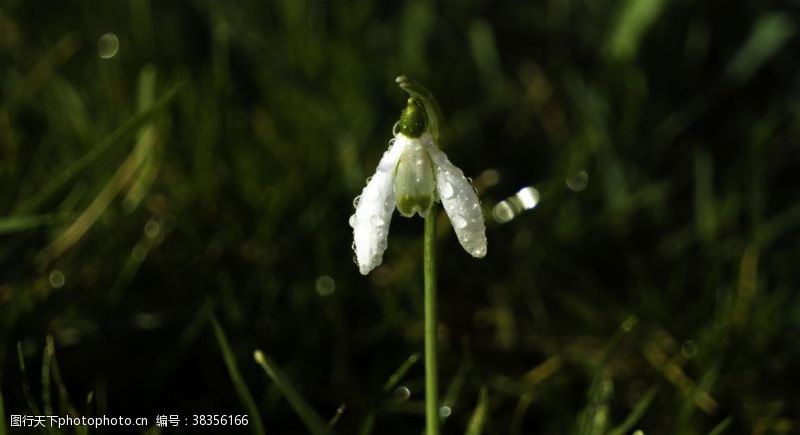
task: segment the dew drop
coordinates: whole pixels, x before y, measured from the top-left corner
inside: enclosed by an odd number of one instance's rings
[[[370,223],[374,226],[376,227],[380,227],[384,225],[385,223],[381,217],[377,215],[373,215],[370,219]]]
[[[350,216],[349,221],[349,225],[354,229],[357,224],[357,218],[356,214],[354,214]]]
[[[353,201],[353,207],[356,208],[358,207],[361,197],[361,195],[359,195],[355,197]]]
[[[366,180],[366,184],[369,184],[371,181],[373,177],[374,176],[369,176]]]
[[[452,413],[452,409],[448,406],[441,406],[439,412],[441,418],[445,418],[449,417]]]
[[[396,122],[394,125],[392,130],[393,136],[397,137],[399,133],[399,122]]]
[[[395,389],[394,394],[397,400],[401,401],[405,401],[409,399],[411,395],[411,392],[409,388],[405,386],[400,386]]]
[[[444,199],[448,199],[452,197],[454,192],[453,186],[448,182],[445,182],[442,186],[440,192],[441,197]]]
[[[374,189],[370,189],[365,192],[366,198],[370,200],[374,200],[378,198],[379,194],[379,190],[372,188]]]
[[[462,229],[466,227],[467,225],[467,221],[462,216],[456,215],[453,219],[453,225],[458,229]]]

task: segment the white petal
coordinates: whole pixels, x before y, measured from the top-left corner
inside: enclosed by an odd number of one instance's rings
[[[460,243],[465,250],[476,258],[483,258],[487,252],[487,242],[485,234],[485,225],[482,209],[477,196],[471,185],[466,179],[462,171],[451,163],[447,157],[434,143],[430,135],[426,133],[421,139],[426,145],[434,165],[438,195],[448,215]]]
[[[395,207],[395,198],[393,185],[395,170],[399,159],[408,143],[408,139],[399,134],[394,144],[385,152],[378,165],[377,170],[361,193],[355,213],[351,218],[350,222],[354,229],[354,247],[360,272],[365,275],[382,263],[382,258],[387,246],[387,239],[392,213]]]

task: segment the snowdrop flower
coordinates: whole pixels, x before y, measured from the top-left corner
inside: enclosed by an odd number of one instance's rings
[[[427,215],[435,201],[440,201],[449,216],[458,239],[463,248],[474,257],[481,258],[487,254],[487,244],[483,214],[476,192],[464,176],[463,172],[449,161],[446,155],[438,148],[430,131],[424,107],[417,98],[411,97],[395,128],[394,137],[379,163],[375,174],[369,179],[361,194],[354,200],[355,212],[350,218],[350,224],[354,230],[354,249],[361,274],[365,275],[382,263],[382,258],[387,246],[388,233],[392,214],[395,208],[405,217],[412,217],[415,213],[422,217]]]

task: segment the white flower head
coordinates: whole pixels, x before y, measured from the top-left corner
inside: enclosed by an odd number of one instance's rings
[[[382,263],[382,258],[387,246],[388,232],[393,211],[397,209],[400,214],[408,218],[416,214],[426,217],[434,202],[441,202],[451,221],[459,242],[466,251],[475,257],[482,258],[488,253],[483,212],[475,191],[460,169],[452,164],[444,153],[438,148],[430,127],[431,122],[422,103],[416,97],[411,97],[395,128],[394,137],[379,163],[376,171],[354,203],[355,213],[349,219],[354,231],[354,249],[359,270],[364,276]]]

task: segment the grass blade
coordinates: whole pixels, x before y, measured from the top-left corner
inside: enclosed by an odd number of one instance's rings
[[[59,396],[59,411],[61,414],[80,415],[74,406],[69,396],[68,390],[61,375],[60,370],[56,356],[55,349],[54,340],[50,334],[46,338],[46,342],[44,352],[48,354],[47,359],[50,365],[49,370],[53,382],[58,391]]]
[[[719,435],[723,433],[733,421],[732,417],[729,416],[710,431],[708,435]]]
[[[7,423],[5,415],[3,397],[2,398],[2,393],[0,390],[0,435],[7,435]]]
[[[60,215],[38,215],[12,216],[0,218],[0,235],[16,233],[36,228],[38,227],[67,222],[75,217],[73,214],[62,214]]]
[[[212,316],[211,321],[216,339],[220,347],[227,369],[241,401],[247,412],[252,417],[251,432],[255,435],[264,435],[265,433],[262,419],[254,400],[238,369],[235,358],[223,330],[216,319]]]
[[[302,397],[290,382],[285,374],[280,370],[276,364],[272,361],[260,350],[254,351],[254,359],[263,369],[270,378],[287,398],[290,404],[312,435],[328,435],[331,433],[327,425],[324,421]]]
[[[94,162],[115,146],[127,140],[154,117],[159,114],[177,93],[181,85],[179,84],[174,86],[151,107],[147,110],[136,114],[125,122],[79,159],[73,163],[70,167],[63,171],[38,194],[28,200],[21,203],[15,211],[15,215],[26,214],[33,210],[35,210],[61,190],[68,183],[81,174]]]
[[[54,355],[49,351],[49,347],[45,345],[42,357],[41,377],[42,401],[45,415],[54,415],[51,400],[51,387],[50,383],[51,377],[50,367],[51,363],[51,357]]]
[[[623,435],[629,432],[633,427],[642,417],[653,401],[658,391],[658,387],[652,387],[637,404],[636,404],[631,412],[621,424],[609,431],[607,435]]]
[[[488,403],[489,403],[487,390],[485,387],[481,389],[478,403],[469,421],[465,435],[480,435],[483,431],[488,415]]]
[[[29,409],[33,415],[42,415],[35,401],[31,391],[30,385],[21,342],[17,342],[17,346],[18,360],[20,368],[20,372],[22,377],[22,382],[23,394],[27,402]]]

